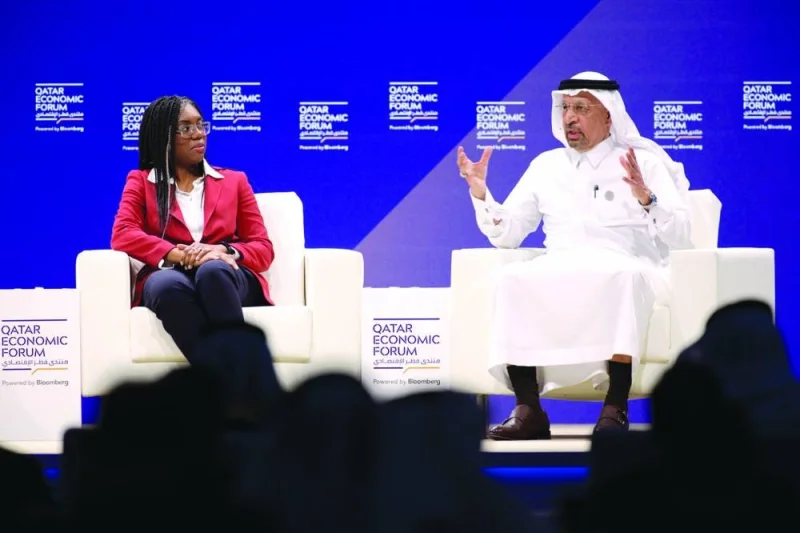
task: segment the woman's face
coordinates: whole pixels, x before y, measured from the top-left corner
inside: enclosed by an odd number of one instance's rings
[[[181,167],[189,167],[201,163],[204,159],[207,142],[206,126],[198,110],[191,103],[184,106],[178,120],[177,131],[175,137],[175,150],[176,164]]]

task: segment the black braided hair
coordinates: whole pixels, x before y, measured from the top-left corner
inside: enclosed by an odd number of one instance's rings
[[[195,102],[189,98],[177,96],[164,96],[152,102],[147,108],[144,113],[140,129],[138,142],[139,150],[139,170],[145,170],[154,169],[156,181],[156,194],[160,226],[161,232],[165,230],[168,221],[172,190],[169,180],[175,178],[175,153],[174,138],[177,131],[178,119],[183,108],[188,104],[193,106],[200,112],[199,108]]]

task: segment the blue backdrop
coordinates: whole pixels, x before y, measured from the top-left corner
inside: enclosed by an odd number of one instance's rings
[[[461,143],[476,158],[479,145],[498,143],[489,178],[494,195],[504,198],[535,154],[558,145],[550,131],[550,92],[562,79],[584,70],[597,70],[621,82],[623,97],[642,134],[657,138],[685,166],[693,188],[711,188],[724,204],[719,245],[775,247],[778,279],[778,321],[795,347],[800,339],[790,326],[800,318],[792,246],[800,216],[796,203],[800,184],[792,171],[797,142],[793,127],[792,81],[797,82],[795,7],[787,0],[768,3],[742,0],[664,0],[657,2],[575,0],[565,4],[514,0],[490,5],[448,1],[358,4],[354,2],[223,2],[33,0],[0,6],[3,127],[0,133],[3,168],[0,202],[6,252],[0,288],[74,287],[74,258],[82,249],[108,248],[111,226],[127,171],[137,165],[136,128],[144,104],[164,94],[185,94],[196,100],[214,127],[208,143],[210,163],[246,170],[257,192],[295,190],[304,201],[308,246],[356,248],[365,253],[367,286],[448,286],[450,250],[488,245],[476,228],[466,189],[454,168],[454,150]],[[597,410],[580,403],[560,402],[550,410],[553,422],[593,422]],[[479,122],[478,102],[502,102],[515,120],[500,125]],[[413,121],[402,113],[408,100],[415,103]],[[503,415],[508,401],[497,401],[495,417]],[[525,245],[541,245],[541,235],[534,235]],[[640,406],[632,418],[646,416]]]

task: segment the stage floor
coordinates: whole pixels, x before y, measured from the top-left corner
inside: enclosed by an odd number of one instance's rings
[[[590,439],[593,427],[590,423],[583,425],[555,425],[551,427],[552,439],[543,441],[500,441],[484,440],[481,447],[487,467],[541,467],[564,466],[586,466],[591,443]],[[1,442],[0,446],[11,451],[33,455],[46,456],[60,455],[62,448],[62,442]],[[633,424],[630,430],[646,430],[649,426],[645,424]]]
[[[563,495],[582,486],[587,477],[593,424],[581,425],[555,425],[551,427],[552,439],[545,441],[499,441],[483,440],[481,447],[482,465],[484,472],[508,490],[509,494],[523,502],[532,512],[532,518],[536,520],[537,530],[545,533],[555,531],[551,514],[557,507]],[[61,442],[2,442],[0,446],[17,452],[36,456],[41,463],[46,476],[57,490],[60,473]],[[648,430],[649,425],[632,425],[630,430]]]
[[[551,426],[552,439],[548,440],[526,441],[502,441],[484,440],[481,446],[486,467],[569,467],[578,466],[585,467],[588,463],[588,455],[591,445],[590,439],[594,425],[590,424],[583,425],[555,425]],[[650,429],[648,424],[632,424],[630,430],[635,431],[642,431]]]

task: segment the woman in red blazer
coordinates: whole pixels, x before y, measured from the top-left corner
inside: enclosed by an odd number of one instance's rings
[[[190,363],[201,331],[209,324],[244,323],[242,307],[272,305],[267,282],[261,274],[269,269],[274,257],[274,252],[252,189],[244,173],[210,166],[204,159],[210,125],[204,121],[197,105],[187,98],[174,96],[157,99],[145,110],[139,136],[139,169],[129,172],[112,231],[111,247],[145,264],[136,277],[132,306],[143,305],[154,312]]]

